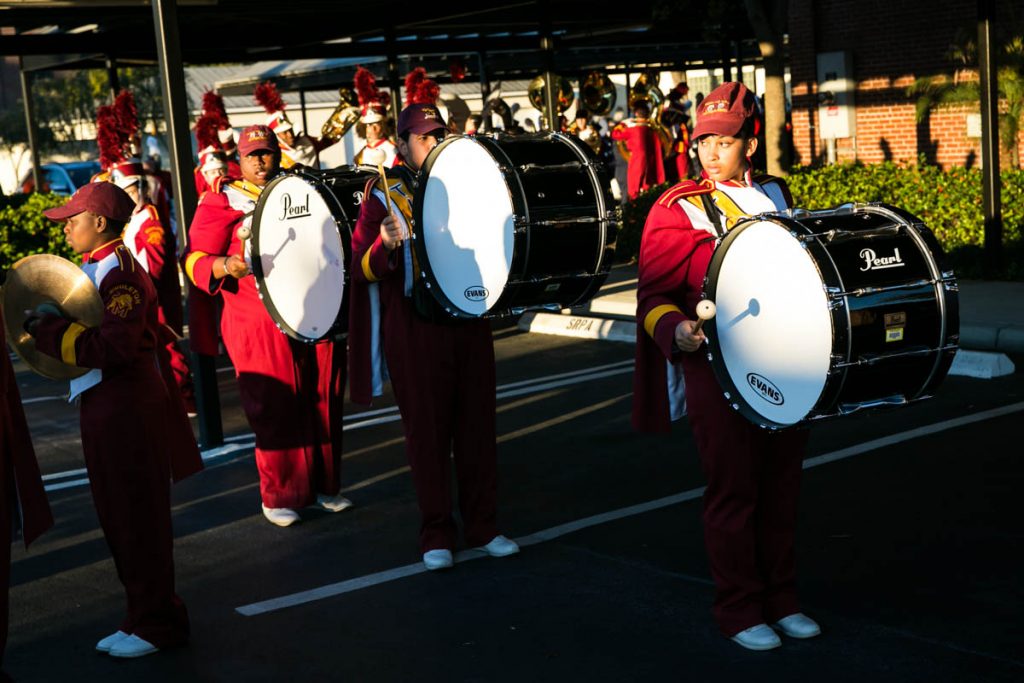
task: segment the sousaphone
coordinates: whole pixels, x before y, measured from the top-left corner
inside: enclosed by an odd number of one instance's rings
[[[40,304],[48,302],[56,305],[66,317],[79,322],[87,327],[98,327],[102,321],[104,308],[99,292],[87,275],[72,262],[54,255],[40,254],[25,257],[16,262],[7,274],[2,293],[2,299],[7,338],[12,349],[36,373],[55,380],[68,380],[84,375],[89,369],[64,363],[37,350],[34,338],[23,330],[27,310],[32,311]]]

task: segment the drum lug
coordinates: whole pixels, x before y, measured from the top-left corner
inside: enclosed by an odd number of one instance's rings
[[[844,298],[840,297],[836,297],[834,298],[830,298],[828,305],[828,310],[833,311],[842,308],[846,302]]]

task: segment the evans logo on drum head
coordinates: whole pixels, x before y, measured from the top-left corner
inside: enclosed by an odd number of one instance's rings
[[[748,385],[757,392],[759,396],[770,403],[777,405],[781,405],[785,402],[782,392],[771,382],[762,376],[755,373],[747,373],[747,379]]]
[[[483,301],[488,297],[489,293],[485,287],[481,286],[471,286],[464,291],[464,295],[467,300],[474,301]]]

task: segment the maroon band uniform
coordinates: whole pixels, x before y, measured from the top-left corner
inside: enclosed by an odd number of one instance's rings
[[[455,548],[456,528],[452,515],[451,466],[453,454],[465,540],[469,547],[483,546],[496,537],[496,493],[497,487],[494,347],[488,320],[433,322],[417,313],[407,290],[414,274],[406,268],[408,241],[389,253],[380,236],[381,223],[386,215],[382,183],[373,180],[367,186],[352,240],[350,319],[350,395],[354,403],[369,404],[373,395],[379,394],[374,376],[374,339],[379,335],[386,367],[402,418],[407,453],[421,513],[420,552]],[[405,183],[389,176],[390,193],[395,210],[411,226],[411,193]]]
[[[35,333],[38,350],[70,364],[100,370],[102,381],[81,393],[81,426],[83,451],[98,517],[127,597],[127,613],[119,630],[139,637],[160,648],[183,644],[189,636],[189,622],[184,604],[175,593],[169,483],[169,475],[176,481],[203,468],[178,390],[159,369],[164,348],[159,339],[156,291],[150,278],[119,239],[106,244],[85,257],[82,270],[94,269],[104,307],[103,322],[93,329],[48,313],[42,316]]]
[[[267,508],[302,508],[314,503],[318,494],[332,496],[340,492],[343,398],[345,375],[345,345],[328,339],[311,345],[288,338],[276,326],[260,300],[253,277],[216,279],[211,269],[223,255],[242,255],[242,244],[235,233],[257,200],[261,188],[245,181],[221,177],[201,199],[189,231],[189,245],[184,258],[186,275],[201,292],[222,295],[221,333],[227,352],[234,366],[244,411],[256,435],[255,454],[263,503]]]
[[[700,196],[708,195],[723,214],[724,225],[731,227],[740,217],[792,205],[783,181],[769,177],[749,178],[746,187],[733,182],[684,181],[665,192],[651,210],[645,225],[640,250],[637,318],[638,322],[633,417],[634,426],[642,431],[669,431],[668,370],[681,366],[685,378],[686,408],[708,485],[703,497],[705,540],[716,590],[713,612],[722,634],[731,636],[757,624],[770,623],[799,612],[795,582],[795,529],[801,464],[807,441],[807,430],[793,429],[771,432],[754,425],[728,406],[703,347],[692,353],[682,353],[674,343],[675,328],[683,320],[697,320],[695,312],[715,243],[715,232]]]

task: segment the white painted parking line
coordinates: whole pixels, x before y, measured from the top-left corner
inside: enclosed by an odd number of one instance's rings
[[[632,358],[615,363],[502,385],[498,387],[497,400],[548,391],[555,388],[569,386],[620,374],[630,373],[634,370]],[[348,416],[344,421],[343,431],[346,432],[398,421],[401,419],[397,406],[368,411]],[[250,432],[225,438],[225,445],[201,451],[202,459],[207,463],[231,454],[253,448],[255,444],[254,434]],[[47,485],[45,491],[54,491],[88,484],[88,479],[79,479],[73,482]],[[47,474],[43,478],[45,482],[86,473],[84,469]]]
[[[256,616],[344,594],[426,572],[423,563],[411,564],[239,607],[235,611],[245,616]],[[834,462],[909,440],[1008,415],[1024,410],[1024,401],[1013,404],[917,428],[804,460],[803,468],[808,469]],[[522,548],[552,540],[581,530],[699,498],[703,494],[704,486],[658,499],[583,518],[533,533],[515,540]],[[482,551],[466,550],[457,553],[455,560],[460,563],[487,557]]]

